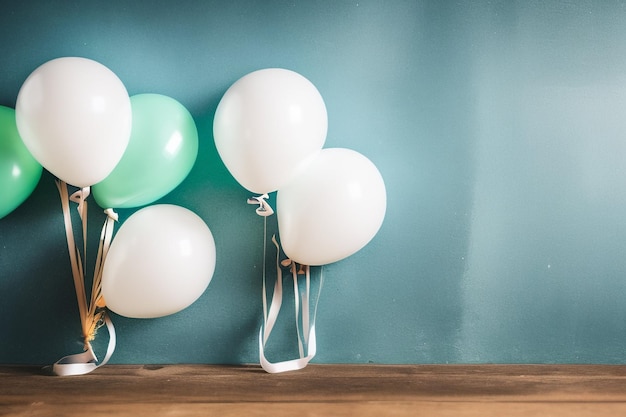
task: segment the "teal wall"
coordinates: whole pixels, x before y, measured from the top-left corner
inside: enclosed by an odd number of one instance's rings
[[[200,155],[190,175],[181,186],[161,200],[191,209],[205,220],[215,236],[218,260],[214,278],[204,295],[188,309],[163,319],[139,320],[113,316],[119,338],[113,363],[234,363],[258,361],[257,334],[261,319],[262,221],[245,201],[250,196],[230,175],[215,152],[211,122],[219,99],[236,79],[258,68],[283,67],[299,72],[315,83],[325,100],[330,120],[326,147],[347,147],[363,153],[377,165],[387,183],[388,203],[386,220],[375,239],[358,254],[324,268],[325,283],[319,307],[317,362],[382,363],[513,362],[624,363],[626,339],[626,37],[626,7],[623,1],[297,1],[118,1],[4,2],[0,11],[0,104],[13,107],[22,82],[39,64],[60,56],[85,56],[105,64],[120,77],[131,94],[152,92],[171,96],[186,106],[195,118],[200,136]],[[33,195],[14,212],[0,221],[0,363],[49,363],[81,349],[79,323],[58,195],[51,174],[45,173]],[[281,320],[268,356],[273,360],[290,358],[297,352],[290,321]],[[94,202],[90,207],[91,255],[104,216]],[[122,222],[134,210],[120,210]],[[107,337],[97,341],[100,350]]]

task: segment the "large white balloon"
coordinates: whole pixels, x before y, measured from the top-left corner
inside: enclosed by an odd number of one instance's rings
[[[338,261],[352,255],[363,247],[375,236],[382,224],[386,209],[386,192],[383,179],[377,168],[368,158],[353,150],[340,148],[329,148],[321,151],[308,167],[277,193],[277,213],[280,239],[283,250],[290,259],[305,265],[322,265]]]
[[[244,187],[250,191],[261,194],[275,191],[288,182],[307,160],[319,152],[325,142],[327,130],[327,114],[324,102],[319,92],[313,84],[300,74],[286,69],[270,68],[253,72],[236,81],[226,92],[218,105],[214,120],[214,137],[217,150],[222,160],[235,179]]]
[[[148,206],[136,212],[127,219],[120,228],[111,245],[104,263],[102,282],[102,293],[107,306],[111,310],[121,315],[133,318],[155,318],[175,313],[189,306],[201,296],[211,281],[215,267],[216,257],[215,243],[211,231],[201,218],[189,210],[178,206],[165,204]]]
[[[131,130],[131,106],[127,91],[120,79],[107,67],[90,59],[75,57],[63,57],[46,62],[31,73],[20,89],[16,104],[16,120],[19,133],[30,152],[46,169],[65,182],[80,187],[90,186],[104,179],[114,168],[121,158],[128,144]]]

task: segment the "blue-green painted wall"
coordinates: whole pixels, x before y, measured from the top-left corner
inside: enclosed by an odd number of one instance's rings
[[[318,318],[318,362],[381,363],[510,362],[626,362],[626,81],[626,7],[623,1],[227,1],[5,1],[0,8],[0,104],[13,107],[22,81],[40,64],[60,56],[85,56],[107,65],[122,79],[131,94],[152,92],[168,95],[182,102],[194,115],[200,135],[200,155],[187,181],[161,201],[189,208],[204,218],[215,236],[218,254],[217,270],[207,292],[191,307],[166,319],[138,320],[113,316],[119,338],[113,363],[234,363],[258,361],[256,337],[261,320],[262,221],[245,201],[250,195],[231,178],[217,155],[212,139],[212,119],[219,99],[235,80],[253,70],[269,67],[291,68],[313,81],[325,99],[329,115],[328,147],[347,147],[365,154],[377,165],[387,184],[388,210],[382,229],[369,245],[354,256],[324,268],[325,280]],[[0,363],[50,363],[81,348],[80,329],[58,195],[51,175],[46,172],[31,198],[0,222]],[[287,317],[277,328],[270,360],[287,359],[297,352]],[[93,202],[90,208],[91,248],[104,216]],[[134,210],[121,210],[123,222]]]

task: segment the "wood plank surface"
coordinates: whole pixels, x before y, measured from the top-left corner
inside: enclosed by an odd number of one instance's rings
[[[167,366],[109,365],[83,376],[59,377],[46,375],[40,368],[0,366],[0,415],[31,416],[133,415],[203,416],[210,415],[335,416],[475,416],[504,415],[513,416],[552,415],[579,416],[626,415],[626,366],[614,365],[311,365],[300,371],[278,374],[267,374],[258,366],[169,365]]]

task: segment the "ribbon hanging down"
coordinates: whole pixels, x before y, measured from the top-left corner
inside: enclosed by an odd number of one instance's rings
[[[299,265],[288,259],[280,262],[279,258],[280,248],[274,235],[272,241],[276,247],[277,251],[276,263],[277,275],[272,298],[268,311],[267,307],[266,278],[263,279],[263,306],[264,316],[263,325],[259,333],[259,349],[261,366],[267,373],[278,373],[302,369],[315,357],[317,348],[316,343],[315,320],[323,282],[323,274],[320,274],[319,288],[313,310],[313,317],[310,316],[311,294],[311,280],[310,265]],[[282,274],[281,266],[288,266],[292,276],[293,284],[296,327],[298,341],[299,357],[295,359],[273,363],[267,360],[265,353],[265,348],[281,309],[283,295]],[[304,275],[304,293],[300,294],[299,275]]]
[[[102,272],[113,235],[114,224],[118,218],[116,213],[111,209],[104,210],[107,216],[101,232],[89,302],[88,301],[85,286],[85,281],[87,237],[87,198],[90,193],[89,187],[80,189],[69,196],[67,184],[58,179],[56,183],[61,199],[70,261],[80,317],[84,344],[84,352],[79,354],[67,356],[56,362],[51,369],[55,375],[79,375],[88,373],[107,363],[115,349],[116,339],[114,327],[104,308],[101,287]],[[99,328],[104,325],[108,328],[109,336],[109,341],[105,357],[101,363],[97,366],[97,358],[91,345]],[[69,202],[78,203],[77,209],[81,220],[83,243],[82,258],[81,252],[75,243]]]
[[[263,249],[263,267],[262,290],[263,314],[263,324],[259,332],[259,353],[261,366],[267,373],[278,373],[296,370],[306,367],[316,354],[316,348],[315,319],[321,291],[323,284],[323,274],[320,274],[319,290],[316,299],[313,311],[313,317],[310,316],[311,294],[311,268],[307,265],[299,265],[289,259],[280,261],[280,247],[274,235],[271,239],[277,250],[276,261],[277,275],[270,304],[268,310],[266,267],[267,217],[272,215],[274,211],[266,200],[269,196],[265,194],[260,196],[248,199],[248,204],[259,204],[256,213],[264,218]],[[265,352],[267,343],[281,310],[283,297],[283,275],[281,267],[289,267],[292,276],[294,296],[295,316],[295,322],[298,342],[299,358],[291,360],[272,363],[266,359]],[[301,294],[300,276],[304,275],[304,290]]]
[[[116,336],[113,324],[109,316],[105,311],[102,317],[103,323],[106,326],[109,333],[109,342],[105,356],[101,363],[98,364],[98,359],[93,350],[91,343],[87,343],[87,348],[83,353],[65,356],[52,365],[52,374],[59,376],[64,376],[83,375],[91,372],[107,363],[115,350],[116,342]]]

